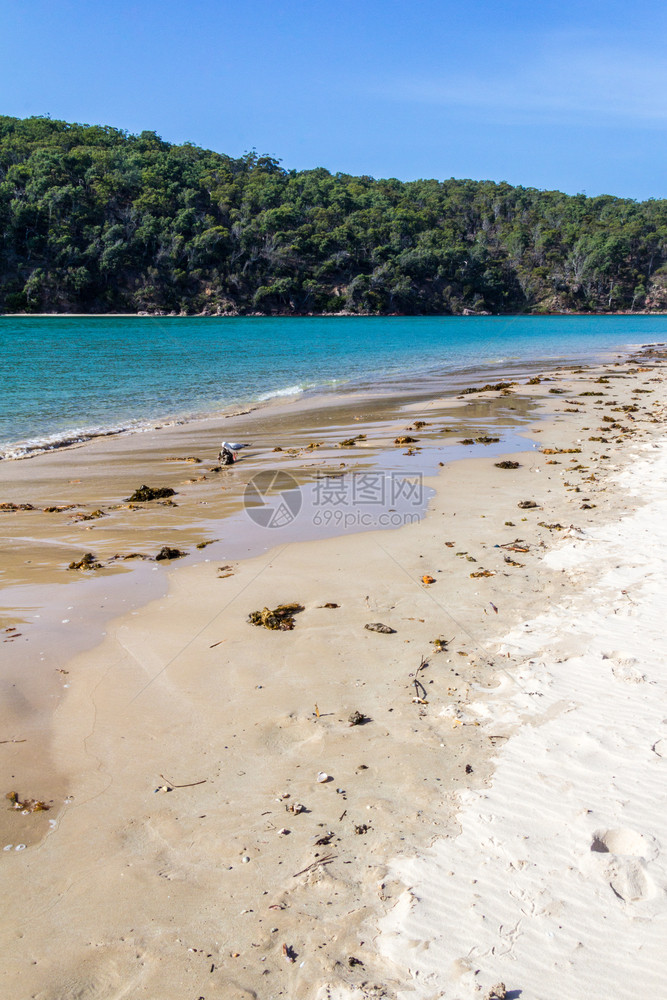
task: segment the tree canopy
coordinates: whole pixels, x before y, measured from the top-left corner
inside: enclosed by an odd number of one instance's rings
[[[667,310],[667,200],[636,201],[608,196],[590,198],[487,181],[429,179],[409,182],[332,173],[323,168],[301,171],[284,169],[276,158],[251,152],[237,159],[189,144],[172,145],[148,130],[136,136],[107,126],[73,124],[41,117],[21,119],[0,115],[0,312],[171,312],[191,314],[307,314],[311,313],[434,314],[652,310]]]

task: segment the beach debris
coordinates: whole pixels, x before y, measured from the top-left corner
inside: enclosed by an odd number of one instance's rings
[[[363,627],[367,630],[384,634],[394,634],[397,630],[378,622],[379,623],[368,623]]]
[[[419,439],[413,437],[408,435],[403,435],[396,437],[394,443],[397,445],[405,445],[410,444],[417,443]]]
[[[162,774],[159,776],[170,786],[170,790],[174,788],[181,788],[194,787],[206,783],[208,779],[202,779],[192,782],[182,784],[178,784],[173,782],[168,779]]]
[[[504,469],[515,469],[520,468],[520,463],[515,461],[505,460],[505,461],[494,463],[497,468]]]
[[[545,455],[562,454],[577,454],[581,453],[581,448],[543,448],[540,453]]]
[[[202,541],[196,544],[196,549],[203,549],[217,541],[217,539],[209,539],[211,540]]]
[[[329,831],[314,840],[314,846],[328,846],[335,835],[333,831]]]
[[[561,388],[551,388],[547,391],[552,394],[564,394],[566,390]]]
[[[495,576],[495,572],[489,570],[483,569],[470,574],[470,578],[485,578]]]
[[[318,606],[318,608],[331,609],[335,609],[339,607],[340,606],[336,603],[332,602],[329,602],[322,605]]]
[[[451,640],[440,638],[435,639],[430,642],[434,645],[436,652],[442,652],[447,651],[448,644]]]
[[[295,626],[295,621],[294,614],[304,611],[304,606],[298,603],[289,603],[291,604],[281,605],[272,610],[266,607],[259,611],[250,612],[247,622],[256,626],[261,626],[270,630],[292,630]]]
[[[482,436],[478,436],[475,440],[476,443],[484,444],[497,443],[501,440],[499,437],[484,435]]]
[[[538,376],[537,376],[530,378],[527,384],[532,385],[541,384],[542,379]]]
[[[133,552],[126,554],[117,554],[110,558],[108,562],[112,562],[120,560],[127,561],[135,560],[152,561],[154,557],[143,553]]]
[[[580,396],[597,397],[601,397],[607,394],[603,392],[591,391],[585,391],[579,394]]]
[[[340,442],[338,446],[341,447],[351,447],[355,446],[358,441],[366,440],[366,434],[360,434],[354,437],[346,439]]]
[[[451,548],[455,546],[455,542],[453,541],[447,541],[444,543],[446,547],[450,547]]]
[[[186,556],[189,553],[178,549],[167,546],[163,546],[155,557],[156,561],[169,560]]]
[[[13,512],[21,510],[35,510],[36,508],[31,503],[23,503],[17,504],[10,502],[0,503],[0,511],[7,512]],[[57,510],[59,508],[53,508],[53,510]]]
[[[355,824],[354,831],[356,835],[364,835],[368,832],[369,828],[368,824],[363,823],[361,824]]]
[[[427,574],[426,574],[422,576],[422,581],[425,585],[429,585],[435,583],[435,578]]]
[[[279,829],[277,832],[278,835],[289,835],[291,831],[287,828],[282,827],[284,828]]]
[[[559,523],[555,523],[549,524],[545,522],[538,522],[538,526],[540,526],[552,531],[555,530],[559,531],[564,530],[564,526]]]
[[[334,860],[336,856],[332,854],[328,854],[318,859],[310,864],[305,868],[294,874],[293,877],[295,878],[309,871],[318,866],[329,864]]]
[[[465,438],[459,442],[463,445],[472,445],[475,443],[473,438]]]
[[[317,773],[316,779],[317,783],[326,783],[332,780],[331,776],[324,771],[321,771]]]
[[[167,487],[150,487],[144,484],[139,488],[128,498],[124,501],[129,503],[146,502],[156,499],[160,499],[170,497],[177,494],[174,489]]]
[[[348,720],[350,726],[359,726],[371,721],[369,717],[360,712],[355,710],[349,715]]]
[[[418,420],[414,421],[413,426],[414,430],[419,430],[426,426],[428,426],[428,422],[421,420]]]
[[[222,579],[234,575],[232,565],[226,565],[217,567],[218,578]]]
[[[498,609],[496,605],[492,602],[489,602],[492,609],[493,609],[494,613],[498,614]]]
[[[503,982],[499,982],[490,988],[483,1000],[507,1000],[507,993],[505,985]]]
[[[515,526],[515,523],[510,521],[505,521],[504,524],[506,526]]]
[[[285,943],[283,943],[282,948],[282,952],[283,956],[288,962],[292,963],[296,963],[297,954],[294,950],[292,946]]]
[[[532,509],[540,507],[535,501],[531,500],[525,500],[518,503],[517,506],[521,509]]]
[[[295,815],[297,815],[306,811],[306,807],[302,803],[296,802],[292,802],[285,808],[290,812]]]
[[[523,568],[525,564],[520,563],[514,560],[509,556],[505,555],[504,558],[504,562],[509,565],[520,568]]]
[[[43,801],[29,798],[21,800],[16,791],[11,791],[6,794],[5,798],[10,801],[12,809],[20,812],[24,814],[50,810],[50,806]]]
[[[97,560],[93,553],[88,552],[83,555],[81,559],[72,561],[67,568],[70,570],[96,570],[102,567],[102,563]]]
[[[487,384],[481,387],[471,387],[461,390],[460,395],[467,395],[469,394],[487,391],[500,391],[509,388],[515,384],[514,382],[500,382],[495,384]]]
[[[108,516],[105,512],[100,509],[97,509],[89,513],[78,512],[73,515],[74,520],[80,522],[93,520]]]
[[[350,968],[357,966],[364,966],[363,961],[353,956],[349,956],[347,961]]]
[[[167,462],[184,462],[198,464],[202,464],[202,459],[194,456],[187,456],[185,457],[171,457],[166,459]]]

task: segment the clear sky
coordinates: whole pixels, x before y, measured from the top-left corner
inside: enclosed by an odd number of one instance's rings
[[[334,171],[404,179],[466,177],[595,195],[605,193],[641,199],[667,196],[667,4],[664,0],[404,0],[188,0],[105,0],[11,0],[0,0],[0,112],[21,117],[41,114],[73,121],[113,125],[134,132],[150,128],[171,142],[187,141],[236,156],[251,148],[278,157],[287,168],[325,167]]]

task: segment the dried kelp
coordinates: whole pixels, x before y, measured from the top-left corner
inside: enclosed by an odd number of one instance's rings
[[[125,502],[147,502],[152,500],[170,497],[177,493],[174,489],[166,487],[150,487],[144,484],[133,493]]]
[[[189,553],[178,549],[167,546],[163,546],[155,557],[156,561],[169,560],[186,556]]]
[[[279,606],[272,610],[267,607],[250,613],[247,622],[256,626],[261,626],[270,630],[292,630],[295,626],[295,621],[294,614],[304,611],[304,606],[298,603],[293,603]]]
[[[102,563],[97,560],[93,553],[87,552],[80,559],[71,562],[68,567],[69,570],[96,570],[102,568]]]
[[[30,813],[44,811],[48,811],[51,807],[43,801],[28,798],[21,800],[16,791],[11,791],[6,794],[5,798],[11,802],[11,809],[25,813]]]

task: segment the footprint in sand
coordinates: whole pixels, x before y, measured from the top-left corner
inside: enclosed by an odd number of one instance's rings
[[[596,831],[593,835],[590,850],[595,854],[609,856],[600,860],[599,870],[602,876],[609,884],[615,895],[625,902],[636,902],[650,898],[656,894],[655,886],[646,871],[646,862],[657,855],[657,846],[653,838],[639,833],[628,828],[618,828]]]

